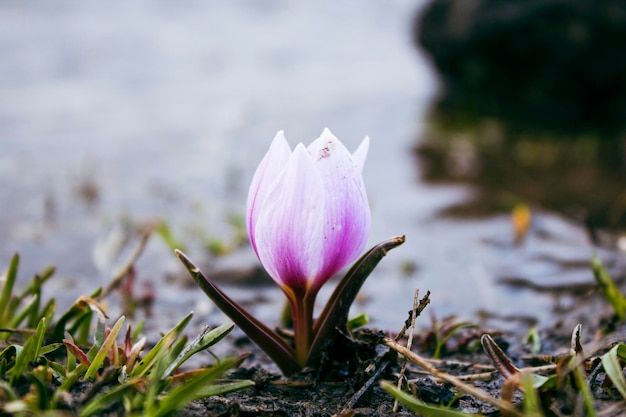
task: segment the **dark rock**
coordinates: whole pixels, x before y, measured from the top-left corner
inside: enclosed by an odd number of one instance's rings
[[[616,0],[433,0],[415,20],[414,40],[431,58],[442,80],[443,88],[434,111],[453,122],[466,123],[481,118],[497,118],[510,126],[554,131],[598,133],[613,138],[623,131],[626,124],[626,8],[626,1]]]

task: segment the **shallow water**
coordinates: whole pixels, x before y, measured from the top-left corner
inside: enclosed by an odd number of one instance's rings
[[[223,259],[212,262],[200,243],[199,233],[227,240],[234,232],[225,220],[231,214],[243,215],[248,182],[275,133],[283,128],[292,145],[313,140],[327,126],[352,150],[366,134],[373,140],[364,174],[372,209],[371,244],[405,233],[408,242],[391,252],[364,286],[362,299],[353,311],[367,311],[376,326],[399,329],[412,302],[414,288],[431,291],[431,313],[472,317],[481,309],[503,316],[520,315],[550,323],[556,298],[549,293],[497,283],[501,280],[520,277],[542,286],[593,282],[586,264],[593,250],[583,229],[556,213],[534,210],[533,226],[523,244],[515,246],[509,213],[503,212],[484,217],[451,218],[441,214],[446,208],[467,201],[475,191],[468,185],[430,185],[423,182],[412,151],[425,128],[423,115],[436,89],[436,77],[410,39],[410,23],[422,2],[327,1],[305,4],[276,0],[261,3],[241,0],[220,4],[197,1],[179,3],[153,2],[35,2],[2,1],[0,8],[0,206],[0,259],[5,266],[14,251],[22,254],[22,281],[50,263],[59,269],[48,290],[65,304],[107,282],[122,258],[107,260],[103,247],[119,225],[164,219],[195,261],[220,268],[256,266],[256,261],[248,246]],[[165,275],[185,276],[176,258],[162,241],[154,237],[137,265],[139,285],[151,281],[157,294],[153,310],[160,323],[174,323],[192,308],[200,314],[199,321],[211,321],[211,305],[197,289],[166,279]],[[234,299],[248,300],[265,320],[275,320],[282,306],[282,293],[270,283],[249,289],[228,285]],[[560,308],[572,302],[565,293],[558,299]]]

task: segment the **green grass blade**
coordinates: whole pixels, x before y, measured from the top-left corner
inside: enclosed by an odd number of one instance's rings
[[[86,404],[79,413],[79,417],[89,417],[89,416],[102,414],[103,410],[106,410],[109,406],[122,400],[122,399],[129,391],[133,390],[135,386],[141,382],[140,380],[132,380],[114,387],[103,395],[99,395],[95,397]]]
[[[605,297],[613,308],[619,320],[624,320],[626,313],[626,299],[614,283],[612,279],[606,271],[599,258],[595,254],[592,258],[592,268],[595,280],[601,289]]]
[[[61,392],[66,392],[70,390],[81,375],[86,371],[87,368],[88,367],[81,363],[74,370],[68,374],[66,378],[55,393],[55,396],[60,396]]]
[[[87,318],[89,322],[93,314],[84,303],[77,301],[66,311],[61,316],[56,322],[51,337],[52,340],[56,342],[62,340],[66,331],[73,335],[79,329],[80,325],[79,323]],[[87,339],[83,340],[78,338],[77,343],[82,344],[87,342]],[[73,321],[71,320],[75,320],[72,326],[68,325]],[[90,324],[86,325],[89,329]]]
[[[204,398],[217,395],[221,395],[232,392],[252,387],[255,385],[254,381],[248,380],[243,380],[239,381],[235,381],[219,383],[207,385],[203,388],[199,389],[193,399],[197,399]]]
[[[28,296],[36,292],[39,287],[40,289],[42,285],[52,277],[55,272],[55,266],[49,266],[38,274],[35,275],[28,285],[23,288],[16,298],[21,301]]]
[[[542,345],[541,336],[537,327],[533,326],[529,329],[525,339],[525,343],[529,344],[531,347],[531,354],[538,354],[541,350]]]
[[[367,325],[369,322],[369,317],[364,313],[362,313],[358,315],[357,316],[350,319],[347,324],[347,328],[351,330],[354,330],[363,326]]]
[[[408,408],[416,412],[425,417],[467,417],[472,415],[470,414],[464,413],[442,406],[436,406],[425,403],[414,397],[398,389],[390,383],[384,381],[380,383],[382,388],[393,397],[403,403]]]
[[[94,379],[100,367],[104,361],[106,357],[114,343],[121,329],[125,319],[125,316],[121,316],[114,325],[109,334],[104,340],[100,348],[93,359],[85,375],[85,379]]]
[[[535,380],[532,373],[521,371],[521,384],[524,389],[524,394],[525,394],[523,402],[524,413],[524,417],[544,417],[544,414],[542,410],[540,401],[534,386]]]
[[[0,360],[4,360],[8,362],[12,360],[18,356],[23,348],[22,346],[13,344],[8,346],[0,352]]]
[[[145,321],[146,320],[142,319],[137,323],[136,323],[131,333],[131,340],[134,341],[138,340],[141,333],[145,325]]]
[[[47,322],[44,316],[39,322],[36,331],[35,338],[35,342],[33,356],[31,357],[31,361],[36,361],[39,356],[42,345],[44,340],[45,334],[47,327]]]
[[[177,248],[183,251],[185,250],[181,242],[175,237],[167,223],[164,221],[160,221],[156,231],[158,235],[169,248],[173,251],[177,249]]]
[[[7,399],[10,401],[14,401],[18,399],[19,398],[17,394],[9,383],[5,381],[0,379],[0,393],[3,393],[2,398]]]
[[[151,417],[165,417],[170,415],[177,410],[183,407],[192,400],[197,398],[198,393],[203,389],[212,381],[220,376],[227,370],[231,368],[236,363],[235,359],[225,360],[218,364],[197,375],[192,379],[175,387],[167,394],[163,397],[159,404],[158,408]]]
[[[17,275],[17,271],[19,266],[19,256],[16,252],[13,256],[10,263],[8,271],[6,273],[4,284],[0,293],[0,327],[7,327],[7,324],[11,318],[12,314],[9,310],[9,302],[15,283]]]
[[[16,329],[19,328],[21,323],[28,317],[36,313],[39,308],[39,298],[36,294],[29,302],[26,306],[25,306],[19,311],[14,310],[11,318],[7,320],[9,322],[8,327]]]
[[[436,347],[433,356],[435,359],[439,359],[441,355],[441,352],[447,341],[459,330],[463,328],[474,328],[478,326],[470,322],[459,322],[452,326],[448,331],[441,339],[437,340]]]
[[[44,306],[37,316],[42,317],[44,317],[48,323],[51,323],[56,309],[56,303],[55,299],[50,299]]]
[[[11,385],[15,385],[16,380],[25,373],[29,363],[30,358],[32,358],[34,350],[35,339],[29,338],[19,353],[17,353],[14,366],[11,368],[10,372],[11,376],[10,381]]]
[[[40,350],[39,354],[42,355],[46,355],[58,349],[64,345],[61,343],[51,343],[53,344],[46,345],[41,347]]]
[[[130,373],[130,377],[139,377],[145,375],[154,364],[163,349],[167,349],[172,345],[192,318],[193,314],[189,313],[186,317],[181,320],[172,330],[162,337],[159,341],[135,367]]]
[[[204,328],[202,332],[187,346],[185,348],[163,373],[162,378],[168,376],[178,368],[193,355],[212,346],[221,340],[234,329],[234,324],[225,324],[211,330],[208,326]]]
[[[583,403],[586,411],[586,416],[591,417],[595,417],[597,416],[594,398],[590,388],[587,382],[585,372],[583,366],[583,364],[575,355],[572,359],[573,370],[572,370],[575,382],[579,389],[582,396]]]
[[[66,368],[62,365],[58,363],[49,360],[48,365],[53,377],[58,381],[61,383],[66,379],[67,373]],[[51,406],[52,409],[55,406]]]
[[[30,381],[35,388],[37,394],[35,397],[37,400],[37,406],[39,410],[46,410],[49,406],[49,393],[46,385],[39,375],[35,373],[29,373],[27,376]]]
[[[626,360],[626,344],[621,343],[616,345],[608,352],[602,356],[601,360],[606,373],[622,396],[626,401],[626,380],[624,376],[622,367],[618,359]]]

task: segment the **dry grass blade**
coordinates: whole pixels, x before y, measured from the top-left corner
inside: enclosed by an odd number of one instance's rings
[[[522,417],[524,416],[509,403],[502,401],[494,397],[482,390],[471,385],[467,384],[454,376],[439,370],[433,366],[426,360],[390,338],[386,337],[384,341],[385,344],[412,362],[423,368],[435,377],[448,382],[467,394],[473,396],[481,401],[492,404],[500,408],[501,411],[506,412],[511,416]]]
[[[130,272],[132,267],[138,260],[146,246],[153,231],[150,230],[143,234],[137,245],[124,264],[119,270],[104,290],[103,290],[98,299],[102,299],[116,289]]]
[[[413,336],[418,309],[419,297],[419,289],[416,289],[414,293],[414,298],[413,307],[409,321],[410,321],[408,328],[409,332],[406,348],[410,350],[412,346]],[[400,390],[402,386],[402,382],[406,371],[406,359],[402,365],[398,379],[396,388]],[[398,401],[397,397],[394,403],[393,408],[393,412],[397,412],[398,405]],[[426,294],[425,300],[429,298],[429,293]],[[401,333],[405,331],[404,327]],[[406,329],[406,323],[405,326]]]

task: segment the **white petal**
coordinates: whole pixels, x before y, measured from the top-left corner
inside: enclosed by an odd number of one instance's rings
[[[291,150],[287,142],[282,130],[276,134],[268,151],[255,171],[249,191],[247,202],[247,213],[246,217],[248,232],[253,247],[256,252],[256,247],[254,233],[254,225],[258,216],[258,212],[262,207],[274,183],[279,177],[291,155]]]
[[[315,168],[313,160],[303,145],[299,144],[282,172],[278,181],[270,192],[256,223],[255,234],[259,259],[271,277],[280,284],[288,286],[292,289],[305,290],[309,285],[309,280],[315,277],[320,267],[322,247],[325,243],[323,238],[324,190],[322,180]]]
[[[324,128],[322,134],[309,145],[307,149],[312,158],[316,160],[328,154],[331,150],[326,148],[331,145],[339,141],[331,132],[328,128]]]
[[[356,150],[352,155],[352,159],[354,163],[357,168],[359,173],[363,173],[362,172],[368,152],[369,148],[369,143],[370,141],[369,136],[366,136]]]
[[[365,189],[360,170],[361,166],[356,166],[350,154],[343,144],[326,129],[317,142],[316,154],[312,156],[315,161],[315,166],[322,179],[326,198],[324,210],[324,244],[322,250],[323,265],[316,279],[315,286],[320,286],[333,275],[353,260],[361,253],[368,237],[370,222],[370,213]]]

